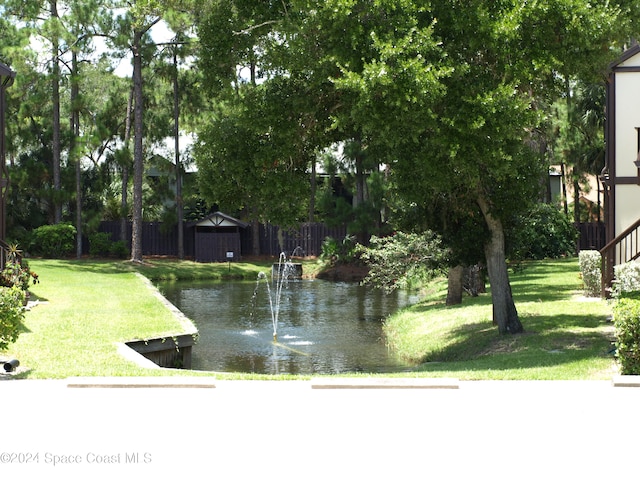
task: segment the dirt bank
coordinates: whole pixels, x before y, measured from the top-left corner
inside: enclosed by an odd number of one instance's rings
[[[316,276],[316,278],[333,281],[360,282],[365,278],[368,272],[368,267],[355,265],[335,265],[327,268],[319,272]]]

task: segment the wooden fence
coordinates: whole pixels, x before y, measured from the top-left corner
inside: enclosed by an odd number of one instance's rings
[[[587,223],[583,223],[577,224],[579,234],[578,247],[578,251],[587,250],[601,250],[606,244],[606,233],[605,224],[602,222],[591,222]]]
[[[143,222],[142,231],[142,254],[146,256],[177,256],[178,252],[178,225],[166,230],[161,222]],[[120,239],[120,235],[121,225],[119,221],[106,221],[100,223],[99,231],[111,234],[111,238],[114,242]],[[185,227],[184,232],[184,248],[185,256],[190,257],[194,257],[195,245],[195,239],[193,230]],[[130,221],[127,226],[127,231],[125,237],[129,251],[131,248],[131,238],[132,226]]]
[[[321,254],[323,241],[328,237],[342,240],[347,233],[345,227],[330,228],[321,223],[306,223],[295,229],[285,229],[272,225],[260,225],[259,241],[260,245],[260,254],[277,257],[284,251],[287,255],[312,256],[317,256]],[[144,222],[142,232],[142,253],[146,256],[178,256],[178,233],[177,226],[166,230],[161,222]],[[185,224],[183,228],[184,242],[184,254],[186,258],[193,258],[195,254],[195,228]],[[242,255],[251,255],[253,251],[253,244],[252,225],[245,229],[241,229],[240,239]],[[99,232],[111,233],[111,239],[116,242],[120,237],[120,221],[111,221],[100,223]],[[131,223],[128,223],[126,235],[127,245],[131,249]]]
[[[277,226],[269,224],[260,226],[259,243],[260,241],[259,254],[277,257],[284,251],[287,255],[312,256],[319,256],[322,251],[322,244],[327,237],[341,240],[345,238],[347,232],[345,227],[330,228],[321,223],[305,223],[296,229],[283,229]],[[144,222],[142,236],[142,250],[144,256],[178,256],[178,235],[177,226],[167,230],[158,222]],[[579,230],[578,250],[600,250],[606,245],[605,225],[602,221],[601,222],[580,223],[575,227]],[[186,258],[193,258],[195,254],[195,228],[184,225],[184,253]],[[245,229],[241,229],[240,239],[242,256],[251,255],[253,251],[253,244],[252,225]],[[113,241],[120,239],[120,222],[113,221],[101,223],[98,231],[110,233]],[[129,250],[131,239],[131,223],[127,228],[126,238]]]
[[[321,223],[304,223],[297,229],[285,229],[269,224],[260,226],[259,243],[261,255],[279,256],[283,251],[289,256],[293,255],[300,256],[319,256],[322,251],[322,244],[327,237],[342,240],[346,236],[347,232],[345,227],[330,228]],[[252,225],[241,234],[243,252],[251,253],[253,244]]]

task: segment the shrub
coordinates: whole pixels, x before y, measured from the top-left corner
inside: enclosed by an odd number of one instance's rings
[[[109,250],[110,254],[118,258],[126,258],[129,254],[129,250],[128,250],[126,242],[121,240],[113,242],[112,243]]]
[[[584,250],[579,252],[579,265],[584,287],[584,292],[586,296],[596,297],[601,295],[602,265],[602,257],[598,250]]]
[[[328,237],[324,240],[322,245],[321,260],[330,262],[331,265],[352,263],[358,260],[358,256],[356,250],[356,242],[355,237],[348,235],[340,242],[336,239]]]
[[[617,339],[616,345],[617,349],[617,355],[621,368],[621,373],[627,375],[636,375],[640,374],[640,293],[636,292],[624,294],[615,304],[613,308],[613,316],[616,329]]]
[[[0,286],[5,287],[11,287],[15,286],[24,291],[28,290],[31,280],[34,284],[39,282],[38,276],[36,273],[31,271],[27,262],[23,260],[21,263],[15,262],[10,262],[6,264],[5,269],[0,272]]]
[[[633,261],[614,266],[614,279],[612,287],[612,296],[615,298],[619,298],[623,293],[640,291],[640,262]]]
[[[106,256],[110,253],[111,243],[111,234],[104,232],[97,232],[89,235],[89,252],[91,256]]]
[[[575,227],[563,213],[554,206],[549,204],[538,204],[526,215],[518,218],[510,230],[508,237],[508,254],[511,260],[558,258],[575,254],[576,244],[578,233]]]
[[[434,232],[428,231],[421,234],[410,234],[399,232],[392,236],[386,237],[372,237],[369,248],[362,247],[361,259],[370,267],[369,273],[363,282],[388,291],[420,284],[433,277],[435,273],[440,273],[446,266],[449,253],[442,245],[441,239]]]
[[[15,286],[24,291],[28,291],[31,281],[35,284],[39,282],[39,278],[37,274],[31,270],[27,261],[22,259],[22,253],[17,244],[10,244],[7,249],[5,268],[0,273],[0,287],[11,287]]]
[[[90,255],[95,256],[113,256],[119,258],[123,258],[128,257],[129,252],[125,241],[111,241],[111,234],[104,232],[97,232],[89,236],[90,248]]]
[[[0,288],[0,351],[6,349],[8,345],[16,340],[22,330],[22,323],[24,316],[24,310],[25,292],[17,286],[5,287]]]
[[[76,230],[74,226],[67,224],[59,224],[55,225],[46,225],[36,228],[32,234],[31,252],[50,258],[59,258],[70,255],[75,250],[75,242]]]

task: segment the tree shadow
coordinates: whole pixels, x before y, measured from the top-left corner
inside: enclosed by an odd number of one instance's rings
[[[460,371],[465,370],[509,370],[515,367],[524,369],[554,366],[587,359],[613,357],[612,344],[615,339],[613,328],[603,317],[562,314],[554,317],[540,316],[526,316],[527,327],[524,333],[513,335],[501,335],[491,322],[475,322],[466,324],[452,330],[447,339],[456,339],[444,348],[426,358],[424,363],[417,367],[417,371],[442,370]],[[435,365],[429,362],[444,362]]]

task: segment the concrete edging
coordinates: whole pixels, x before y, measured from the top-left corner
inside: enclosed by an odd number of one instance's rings
[[[318,377],[311,380],[311,388],[314,389],[459,389],[459,380],[454,378],[385,378],[377,377],[357,378],[339,377],[335,378],[327,377]]]
[[[640,387],[640,375],[617,375],[612,378],[612,383],[614,387]]]
[[[70,388],[216,388],[213,378],[201,377],[175,376],[177,377],[158,376],[160,377],[71,377],[67,378],[67,387]]]

